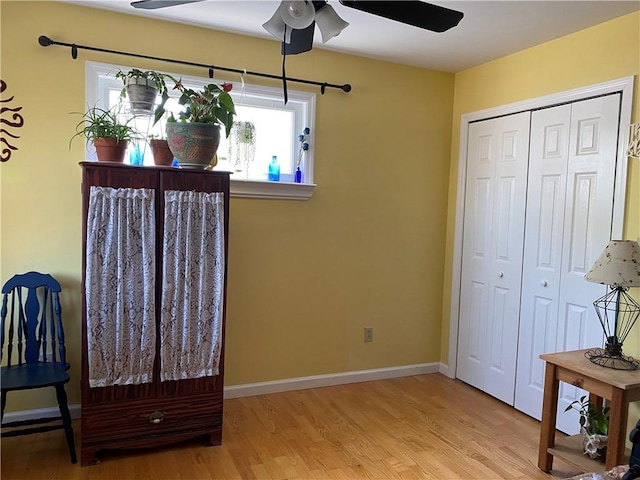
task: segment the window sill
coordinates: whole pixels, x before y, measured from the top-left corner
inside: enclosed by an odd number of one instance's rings
[[[231,179],[230,193],[230,197],[247,198],[281,199],[288,200],[308,200],[313,194],[315,184],[281,182],[259,181],[250,181]]]

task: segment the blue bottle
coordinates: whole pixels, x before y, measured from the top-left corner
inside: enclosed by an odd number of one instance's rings
[[[139,145],[135,145],[134,149],[130,154],[130,164],[136,166],[140,166],[144,164],[144,154],[140,149]]]
[[[276,156],[275,154],[272,158],[271,162],[268,167],[268,180],[271,181],[279,181],[280,177],[280,167]]]
[[[295,183],[302,183],[302,173],[299,167],[297,167],[297,170],[296,170],[294,179]]]

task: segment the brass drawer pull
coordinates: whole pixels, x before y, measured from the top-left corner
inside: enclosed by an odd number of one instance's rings
[[[156,411],[147,416],[148,417],[150,422],[154,424],[157,424],[163,421],[165,416],[165,412],[161,411]]]

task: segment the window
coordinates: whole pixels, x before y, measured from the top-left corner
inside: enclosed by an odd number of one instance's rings
[[[284,105],[281,89],[252,85],[238,81],[231,92],[236,108],[235,129],[228,139],[223,136],[218,152],[218,163],[214,170],[231,171],[231,196],[296,199],[309,199],[313,192],[313,142],[315,107],[315,94],[288,90],[288,103]],[[86,105],[120,109],[122,116],[133,116],[120,94],[123,86],[121,80],[114,78],[118,70],[127,71],[133,67],[87,62],[86,73]],[[154,125],[152,115],[135,115],[133,121],[138,131],[147,138],[164,137],[164,128],[167,122],[164,118]],[[224,83],[220,80],[194,77],[167,72],[176,78],[180,78],[185,86],[198,89],[209,83]],[[127,158],[131,158],[137,149],[143,155],[143,164],[153,165],[153,157],[147,141],[142,141],[130,146]],[[253,125],[255,133],[255,143],[248,146],[237,141],[237,129],[246,127],[248,121]],[[170,97],[165,106],[166,110],[175,114],[183,107],[178,104],[179,94],[168,85]],[[280,168],[280,181],[268,181],[268,166],[273,156],[277,157]],[[299,137],[309,127],[309,133],[304,140],[309,146],[307,150],[302,150]],[[294,183],[294,176],[298,166],[302,172],[302,183]],[[94,149],[89,145],[86,159],[92,160],[96,158]]]

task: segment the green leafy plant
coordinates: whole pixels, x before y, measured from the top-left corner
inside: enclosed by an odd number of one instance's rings
[[[177,119],[171,114],[167,121],[170,122],[183,122],[217,124],[224,125],[226,134],[228,138],[232,126],[235,113],[235,108],[233,100],[229,93],[232,88],[232,84],[226,82],[221,86],[214,84],[205,85],[202,90],[194,90],[183,86],[181,81],[177,81],[174,88],[180,91],[181,95],[178,104],[186,106],[185,110],[179,113]]]
[[[107,110],[97,107],[92,107],[82,114],[82,119],[76,126],[76,133],[70,138],[70,145],[74,138],[81,136],[85,137],[87,142],[92,141],[98,138],[113,138],[117,140],[136,140],[142,138],[138,131],[130,124],[133,120],[133,116],[122,121],[117,112],[112,109]]]
[[[135,68],[126,72],[118,71],[115,76],[123,82],[123,86],[120,95],[124,99],[127,95],[127,87],[133,79],[138,85],[145,84],[150,87],[155,88],[161,96],[160,104],[155,108],[154,115],[154,124],[158,122],[165,112],[164,106],[169,97],[168,89],[166,84],[166,80],[170,80],[174,83],[178,82],[175,78],[168,74],[161,73],[151,70],[143,71]],[[141,80],[145,82],[142,84]]]
[[[582,396],[579,400],[575,400],[565,408],[565,412],[573,409],[578,411],[580,415],[579,420],[581,428],[583,428],[586,433],[591,435],[595,434],[604,435],[608,435],[609,419],[609,412],[610,408],[606,406],[599,408],[588,400],[587,396]]]

